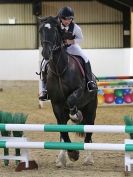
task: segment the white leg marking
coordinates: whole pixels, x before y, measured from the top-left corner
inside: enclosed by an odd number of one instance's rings
[[[88,165],[93,165],[94,163],[93,157],[90,151],[88,149],[86,152],[86,157],[83,164],[87,166]]]
[[[56,167],[60,167],[58,168],[62,167],[65,167],[66,165],[66,151],[65,150],[61,150],[57,158],[56,163]]]

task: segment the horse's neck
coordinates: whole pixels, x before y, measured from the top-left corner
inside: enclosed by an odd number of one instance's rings
[[[54,70],[57,74],[57,72],[61,74],[65,69],[68,65],[68,55],[64,49],[60,49],[62,50],[57,50],[59,51],[54,52],[53,56],[53,60],[50,65],[52,70]]]

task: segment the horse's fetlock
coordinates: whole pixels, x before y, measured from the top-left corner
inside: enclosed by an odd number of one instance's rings
[[[70,113],[71,115],[75,115],[76,114],[78,110],[76,106],[72,107],[74,108],[70,108]]]
[[[81,111],[78,110],[76,114],[72,115],[71,114],[69,115],[71,120],[76,124],[77,124],[81,123],[83,119],[83,115],[82,115]]]

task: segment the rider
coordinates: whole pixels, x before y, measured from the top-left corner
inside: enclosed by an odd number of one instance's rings
[[[61,26],[61,28],[64,32],[64,33],[68,32],[72,34],[72,38],[66,39],[65,38],[64,42],[67,47],[67,52],[72,55],[77,55],[82,57],[84,61],[85,65],[85,71],[87,83],[87,87],[89,91],[96,90],[97,90],[97,85],[95,81],[93,79],[91,67],[88,57],[85,55],[79,44],[82,40],[83,39],[83,35],[81,29],[78,25],[74,23],[73,18],[74,20],[74,12],[71,7],[65,7],[61,9],[60,10],[58,14],[58,18]],[[42,95],[38,98],[43,101],[47,100],[48,95],[47,97],[46,85],[43,89]]]

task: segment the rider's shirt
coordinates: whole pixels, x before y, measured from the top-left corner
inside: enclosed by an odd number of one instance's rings
[[[75,37],[74,38],[70,38],[74,40],[74,44],[68,45],[67,48],[67,52],[72,55],[78,55],[82,57],[86,64],[89,60],[89,59],[87,55],[85,55],[84,51],[81,49],[80,44],[82,42],[83,38],[82,30],[81,30],[80,26],[72,22],[71,22],[69,26],[67,27],[63,26],[63,23],[61,26],[62,30],[66,31],[65,30],[73,34],[71,36]],[[68,39],[67,37],[66,39]]]
[[[82,42],[83,38],[83,35],[80,27],[76,24],[72,22],[72,24],[71,22],[69,26],[64,26],[61,22],[61,29],[64,30],[68,31],[68,32],[72,33],[73,37],[74,36],[73,40],[74,39],[75,44],[78,43]]]

